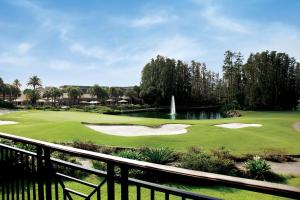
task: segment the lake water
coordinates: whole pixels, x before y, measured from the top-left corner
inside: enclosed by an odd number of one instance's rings
[[[201,110],[197,110],[193,111],[189,110],[184,111],[182,110],[177,111],[175,116],[168,114],[171,112],[166,110],[167,111],[151,111],[135,112],[125,113],[119,114],[124,116],[141,117],[152,118],[171,119],[187,119],[192,120],[211,119],[216,119],[223,118],[220,112],[218,111]]]

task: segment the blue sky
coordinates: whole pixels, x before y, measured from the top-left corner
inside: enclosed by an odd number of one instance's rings
[[[138,0],[112,0],[108,1],[90,0],[0,0],[0,76],[7,82],[11,82],[16,78],[20,79],[24,87],[29,76],[38,75],[46,86],[57,86],[65,84],[90,85],[95,84],[114,86],[123,86],[139,84],[142,67],[151,59],[158,54],[186,61],[194,60],[206,63],[209,69],[221,72],[223,57],[225,50],[240,51],[247,58],[250,53],[269,49],[288,53],[300,62],[300,1],[296,0],[190,0],[183,1],[165,0],[142,1]]]

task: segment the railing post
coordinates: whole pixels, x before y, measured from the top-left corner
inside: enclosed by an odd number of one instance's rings
[[[128,168],[125,166],[121,166],[121,200],[128,200],[128,184],[129,186],[128,181]]]
[[[46,192],[46,200],[52,200],[52,189],[51,191],[52,169],[50,159],[50,149],[48,148],[44,148],[44,155],[45,165],[44,170],[45,176]]]
[[[43,178],[43,155],[42,148],[41,146],[37,146],[36,148],[37,152],[37,174],[38,190],[38,199],[40,200],[44,200],[44,195]]]
[[[115,200],[115,186],[114,179],[115,173],[114,168],[114,164],[113,164],[109,162],[107,164],[107,194],[108,200]]]

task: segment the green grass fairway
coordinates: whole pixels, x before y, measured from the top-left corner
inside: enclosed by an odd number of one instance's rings
[[[174,120],[129,117],[80,112],[46,111],[21,111],[14,113],[0,115],[0,120],[10,120],[20,122],[16,125],[5,125],[0,126],[0,132],[4,132],[26,137],[54,142],[71,142],[75,140],[87,141],[91,141],[98,144],[137,147],[147,145],[153,147],[169,147],[179,151],[183,151],[192,146],[198,146],[206,149],[210,149],[224,146],[235,154],[252,153],[257,153],[267,149],[281,150],[287,153],[300,154],[300,133],[293,129],[293,123],[300,120],[300,112],[252,112],[250,111],[242,112],[243,117],[211,120]],[[193,124],[188,129],[188,134],[169,136],[147,136],[131,137],[111,136],[94,131],[81,124],[81,122],[113,124],[136,124],[153,126],[168,123],[180,123]],[[231,122],[252,123],[258,123],[264,126],[259,128],[253,127],[238,129],[226,129],[213,126],[214,124],[227,123]]]

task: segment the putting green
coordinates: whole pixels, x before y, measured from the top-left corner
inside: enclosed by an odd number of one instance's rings
[[[153,147],[169,147],[181,151],[185,151],[188,147],[195,146],[202,147],[206,149],[217,148],[223,146],[230,150],[235,154],[250,153],[255,153],[260,152],[266,149],[280,150],[286,153],[300,154],[300,134],[293,128],[293,124],[300,120],[300,111],[288,112],[266,112],[242,111],[243,117],[211,120],[176,120],[130,117],[90,113],[81,112],[49,111],[23,111],[2,115],[0,116],[0,120],[15,121],[20,123],[14,125],[0,126],[0,132],[9,133],[26,137],[54,142],[69,142],[77,140],[86,141],[91,141],[98,144],[137,147],[147,145]],[[129,137],[115,136],[99,133],[84,126],[81,122],[105,124],[135,124],[153,126],[169,123],[191,124],[192,126],[188,127],[188,133],[180,135],[148,136]],[[225,129],[214,125],[224,123],[247,123],[262,124],[262,127],[250,127],[239,129]]]

